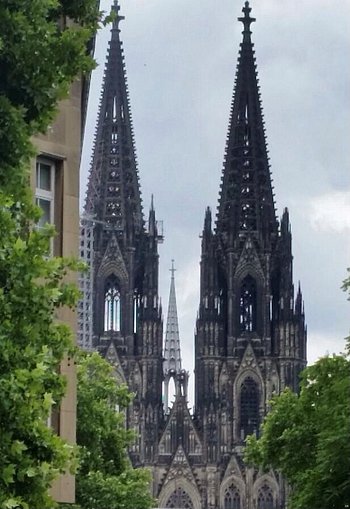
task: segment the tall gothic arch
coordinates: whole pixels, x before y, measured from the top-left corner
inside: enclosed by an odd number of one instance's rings
[[[238,489],[234,484],[230,484],[226,489],[224,494],[223,509],[241,509],[241,497],[240,493]]]
[[[274,500],[273,493],[271,489],[268,485],[264,484],[259,490],[258,494],[257,495],[257,509],[275,509],[275,505]]]
[[[260,402],[260,396],[257,382],[251,377],[247,376],[241,384],[240,389],[240,430],[242,439],[251,434],[258,434],[260,422],[259,410]]]

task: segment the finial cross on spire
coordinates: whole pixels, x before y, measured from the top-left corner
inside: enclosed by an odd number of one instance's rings
[[[120,7],[118,1],[119,0],[114,0],[114,2],[112,8],[112,9],[115,13],[115,17],[113,21],[113,28],[119,30],[119,22],[125,19],[125,17],[121,15],[119,15]]]
[[[245,5],[242,9],[243,14],[244,12],[244,17],[241,17],[237,19],[242,22],[244,26],[243,34],[244,36],[244,41],[249,41],[251,33],[250,28],[251,23],[255,22],[257,20],[254,18],[250,17],[251,8],[249,5],[249,1],[245,1]]]
[[[174,259],[171,260],[172,265],[170,269],[168,270],[170,270],[172,279],[174,278],[174,275],[176,270],[174,266]]]

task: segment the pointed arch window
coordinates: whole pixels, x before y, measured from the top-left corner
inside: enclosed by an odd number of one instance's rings
[[[256,330],[257,314],[257,290],[256,283],[253,277],[248,274],[243,280],[241,285],[240,292],[240,328],[241,332],[252,332]]]
[[[177,487],[169,498],[165,506],[167,508],[189,509],[193,509],[193,505],[192,501],[190,497],[185,490],[181,487]]]
[[[240,496],[239,490],[232,484],[226,489],[224,497],[224,509],[240,509],[241,505]]]
[[[133,299],[133,332],[136,333],[138,332],[140,316],[141,298],[140,294],[136,291],[135,291]]]
[[[257,509],[275,509],[275,503],[274,505],[273,494],[271,488],[265,484],[258,492]]]
[[[120,291],[118,287],[117,282],[114,277],[107,282],[105,289],[104,308],[104,331],[121,331],[121,300]]]
[[[240,400],[240,428],[241,438],[243,439],[250,434],[258,434],[259,428],[259,392],[258,385],[252,377],[247,377],[241,385]]]
[[[116,96],[114,96],[113,101],[113,120],[115,121],[117,118],[117,100]]]

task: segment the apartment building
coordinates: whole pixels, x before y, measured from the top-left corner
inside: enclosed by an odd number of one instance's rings
[[[39,224],[51,223],[55,225],[57,234],[52,243],[52,253],[57,256],[78,256],[79,252],[79,169],[81,152],[82,128],[84,122],[86,99],[86,84],[82,79],[78,79],[73,84],[68,98],[60,103],[58,115],[45,135],[37,136],[34,140],[38,152],[32,168],[32,186],[35,192],[35,198],[38,205],[42,208],[43,214]],[[73,359],[68,358],[60,365],[60,370],[67,378],[67,393],[60,406],[59,412],[52,414],[51,423],[59,435],[70,443],[75,443],[76,421],[76,373]],[[59,478],[52,487],[52,493],[55,500],[59,502],[71,503],[75,502],[75,485],[74,476],[68,473]],[[75,312],[67,308],[59,311],[58,318],[71,326],[75,337],[77,328],[77,318]]]

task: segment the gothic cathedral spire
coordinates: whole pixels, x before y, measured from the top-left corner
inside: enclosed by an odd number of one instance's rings
[[[239,18],[244,27],[243,33],[243,40],[240,46],[227,140],[219,202],[217,221],[217,228],[226,242],[230,236],[232,242],[238,235],[245,236],[248,232],[267,243],[273,241],[277,234],[278,225],[276,217],[269,166],[264,124],[255,59],[254,46],[251,40],[250,24],[256,20],[250,16],[251,9],[246,1],[243,11],[244,16]]]
[[[175,273],[174,260],[172,260],[171,275],[171,279],[169,299],[167,321],[164,348],[164,358],[163,367],[165,392],[164,405],[165,412],[168,412],[169,400],[169,383],[172,378],[175,388],[179,380],[179,376],[182,372],[181,361],[181,355],[179,329],[178,322],[176,298],[175,285]]]
[[[105,69],[93,155],[87,193],[84,217],[82,223],[82,249],[85,253],[90,270],[89,274],[82,277],[84,299],[80,306],[81,345],[85,347],[96,347],[116,368],[116,377],[127,383],[135,397],[127,413],[127,425],[136,431],[137,440],[130,453],[135,464],[153,462],[157,449],[154,438],[158,436],[162,412],[162,315],[158,292],[158,243],[162,238],[158,229],[152,197],[152,203],[147,224],[143,216],[142,205],[124,57],[120,35],[120,23],[123,18],[119,13],[119,6],[116,0],[113,7],[115,12]],[[91,339],[84,337],[84,327],[89,328],[91,324]]]
[[[119,26],[124,17],[119,14],[120,8],[116,0],[113,9],[116,13],[112,28],[104,76],[91,170],[89,178],[85,209],[86,213],[93,216],[95,220],[102,221],[108,229],[114,231],[119,240],[127,241],[127,236],[131,234],[130,228],[137,232],[141,231],[143,224],[141,198],[130,105],[124,58]]]
[[[298,375],[306,363],[306,333],[301,291],[294,295],[292,267],[292,241],[288,210],[285,210],[280,225],[276,215],[254,49],[251,37],[251,25],[255,20],[247,0],[240,20],[243,24],[243,35],[239,53],[219,197],[218,211],[214,231],[210,209],[206,209],[202,241],[200,298],[195,341],[195,418],[203,437],[203,457],[207,463],[221,469],[230,461],[242,464],[241,451],[246,435],[258,432],[271,396],[287,386],[298,391]],[[237,507],[248,507],[248,498],[258,500],[259,493],[253,494],[248,470],[242,465],[242,477],[245,484],[244,490],[233,481],[232,493],[226,496],[242,500]],[[282,492],[273,491],[272,481],[265,484],[268,496],[283,505]],[[217,499],[213,505],[218,506],[224,502]]]

